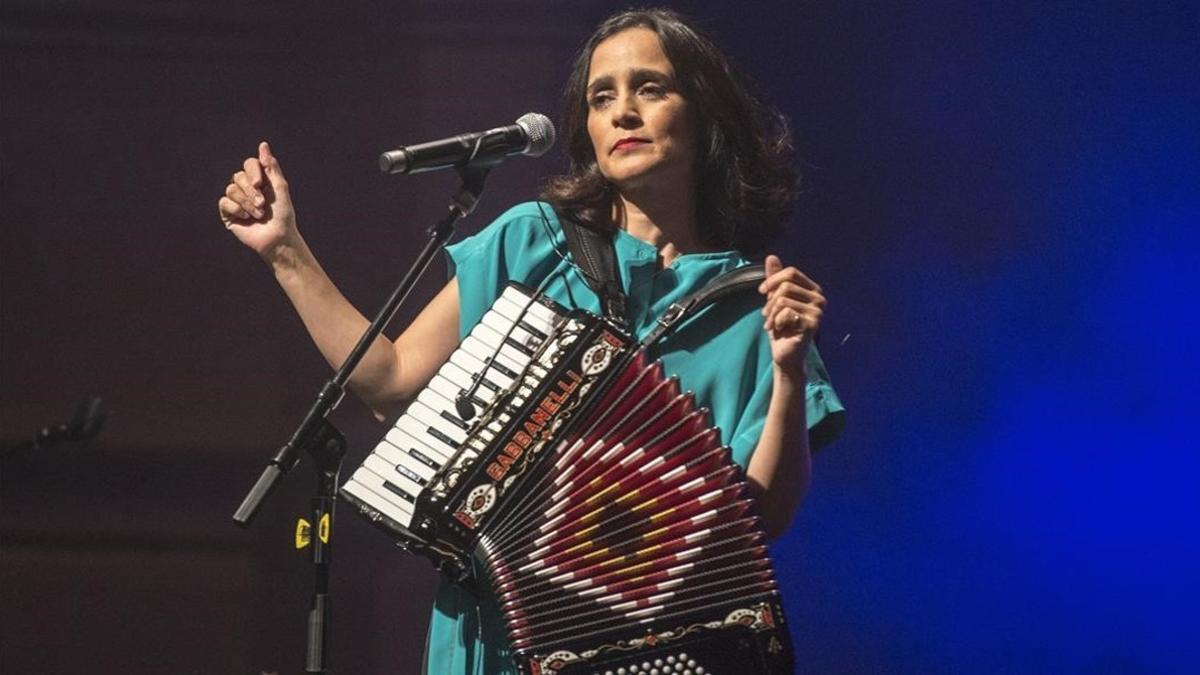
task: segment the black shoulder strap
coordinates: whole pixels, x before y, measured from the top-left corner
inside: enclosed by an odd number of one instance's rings
[[[582,225],[564,214],[559,213],[559,220],[565,235],[571,256],[581,269],[588,284],[600,299],[602,310],[606,318],[620,326],[625,326],[626,297],[621,286],[612,237]]]
[[[559,213],[559,218],[571,255],[584,274],[587,283],[599,297],[605,317],[620,326],[625,326],[626,297],[621,286],[612,237],[582,225],[565,214]],[[642,341],[642,345],[650,345],[671,332],[681,320],[721,298],[755,288],[765,279],[765,271],[762,264],[744,266],[722,274],[698,291],[671,305],[657,321],[657,325]]]
[[[756,264],[737,268],[721,275],[696,292],[671,305],[657,321],[657,326],[640,342],[644,346],[648,346],[673,331],[681,320],[708,305],[724,297],[756,288],[765,278],[764,265]]]

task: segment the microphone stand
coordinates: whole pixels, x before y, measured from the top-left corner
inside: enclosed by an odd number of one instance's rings
[[[452,236],[456,222],[474,210],[493,162],[485,165],[455,167],[462,180],[459,191],[452,197],[447,215],[428,229],[429,239],[408,271],[335,374],[320,390],[312,406],[290,439],[272,458],[233,516],[234,522],[241,527],[248,527],[265,499],[275,488],[281,478],[299,462],[301,450],[314,457],[317,476],[317,493],[311,501],[313,561],[315,569],[315,588],[308,620],[306,659],[306,673],[329,673],[326,646],[330,630],[331,607],[328,588],[334,508],[340,466],[345,453],[345,438],[327,418],[342,400],[347,381],[368,350],[401,306],[436,254]]]

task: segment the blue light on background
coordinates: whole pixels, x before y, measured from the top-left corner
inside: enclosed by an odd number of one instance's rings
[[[1200,443],[1187,426],[1200,415],[1196,270],[1200,248],[1200,77],[1200,10],[1194,4],[924,3],[877,10],[842,9],[845,34],[836,39],[838,77],[817,78],[816,97],[838,100],[844,122],[835,126],[807,112],[813,92],[784,104],[799,126],[837,135],[809,143],[833,169],[834,196],[811,213],[820,243],[846,267],[835,271],[824,352],[850,413],[844,439],[815,460],[814,488],[794,529],[777,547],[801,663],[816,672],[1195,672],[1200,664]],[[800,76],[822,56],[800,46],[779,58]]]

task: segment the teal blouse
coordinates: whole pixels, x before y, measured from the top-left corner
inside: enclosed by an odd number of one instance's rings
[[[698,403],[710,409],[714,425],[721,430],[723,441],[732,448],[734,462],[745,468],[761,434],[772,390],[772,361],[768,337],[762,327],[762,297],[755,293],[744,293],[739,297],[724,299],[682,322],[674,333],[650,348],[650,356],[661,359],[666,373],[678,375],[682,389],[692,391]],[[575,266],[567,262],[567,245],[558,220],[550,204],[530,202],[513,207],[478,234],[446,248],[452,275],[458,278],[460,309],[460,335],[467,335],[511,280],[533,288],[547,280],[543,293],[561,304],[600,313],[599,301]],[[515,673],[502,621],[493,603],[481,600],[443,580],[433,610],[426,651],[426,673],[484,675]],[[653,329],[656,320],[673,303],[699,289],[722,273],[750,262],[735,251],[680,255],[669,267],[659,270],[657,248],[619,230],[614,238],[621,283],[627,295],[627,325],[640,338]],[[830,383],[817,349],[807,352],[807,419],[813,449],[831,441],[844,424],[843,408]]]

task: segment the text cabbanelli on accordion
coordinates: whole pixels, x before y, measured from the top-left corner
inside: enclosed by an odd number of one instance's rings
[[[341,489],[341,496],[408,550],[428,556],[442,570],[478,591],[494,595],[511,640],[513,658],[523,673],[792,673],[793,654],[775,579],[743,476],[704,410],[644,350],[687,314],[725,295],[754,286],[763,278],[761,265],[737,269],[669,310],[652,333],[639,343],[605,319],[579,310],[571,311],[512,283]]]

